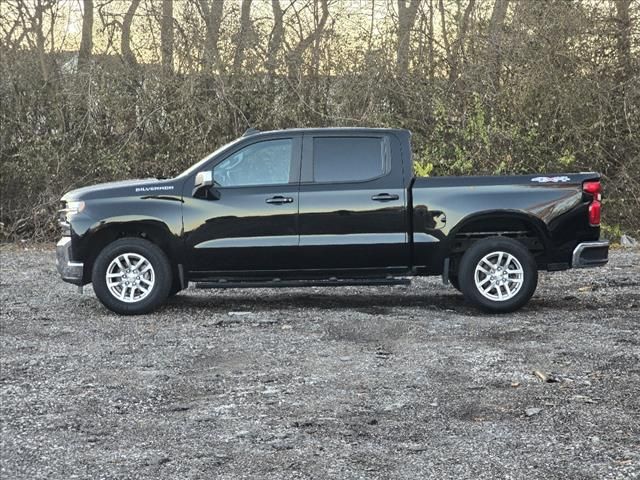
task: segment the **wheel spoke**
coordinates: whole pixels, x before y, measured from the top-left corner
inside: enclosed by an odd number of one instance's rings
[[[481,262],[484,262],[490,269],[494,269],[495,267],[495,265],[493,263],[489,262],[489,261],[486,257],[482,259]]]
[[[485,278],[478,283],[476,283],[480,286],[481,286],[490,281],[490,277],[488,276],[485,277]]]
[[[487,270],[482,267],[483,266],[478,265],[476,269],[482,272],[486,275],[490,275],[490,271]]]

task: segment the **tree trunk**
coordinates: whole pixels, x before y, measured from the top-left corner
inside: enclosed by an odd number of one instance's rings
[[[267,68],[270,76],[272,77],[275,75],[275,71],[277,67],[277,56],[282,44],[284,37],[284,26],[283,21],[284,13],[280,4],[280,0],[272,0],[272,8],[274,19],[274,25],[269,42],[268,47]]]
[[[211,5],[209,5],[208,0],[199,0],[199,4],[201,9],[206,29],[204,52],[204,62],[206,70],[211,72],[220,67],[219,64],[219,57],[218,44],[220,33],[220,26],[222,21],[224,0],[211,0]]]
[[[36,42],[36,47],[38,54],[39,61],[44,82],[48,83],[50,79],[50,70],[45,49],[45,44],[46,40],[44,35],[43,20],[44,6],[40,0],[35,4],[35,10],[32,19],[32,29],[35,30]]]
[[[428,67],[429,77],[432,82],[434,78],[435,69],[434,58],[434,9],[433,0],[429,0],[429,11],[428,34],[428,61],[429,65]]]
[[[83,18],[81,40],[78,56],[78,70],[81,71],[87,67],[91,59],[93,44],[93,0],[83,0]]]
[[[398,10],[398,30],[396,50],[397,64],[397,72],[400,77],[407,74],[409,65],[409,57],[411,33],[415,22],[417,11],[421,0],[409,0],[410,3],[407,6],[407,0],[397,0]]]
[[[469,27],[469,19],[475,5],[475,0],[468,0],[469,2],[466,7],[461,21],[458,27],[458,31],[456,39],[451,46],[451,57],[449,61],[450,65],[449,80],[452,82],[456,81],[458,77],[460,59],[464,45],[465,40]]]
[[[631,39],[632,23],[629,10],[630,10],[631,0],[615,0],[616,14],[615,20],[617,29],[616,34],[616,45],[619,61],[619,73],[618,77],[621,82],[625,81],[632,77],[633,73],[633,69],[631,51]]]
[[[508,7],[509,0],[495,0],[489,27],[488,63],[490,70],[490,78],[493,83],[495,89],[498,89],[500,82],[501,59],[502,39],[502,33]]]
[[[125,64],[132,69],[136,69],[138,64],[135,56],[131,48],[131,27],[135,13],[141,0],[131,0],[131,2],[123,20],[121,36],[121,51]]]
[[[247,43],[248,37],[250,37],[252,28],[250,14],[252,0],[242,0],[240,26],[239,30],[235,36],[236,49],[234,54],[233,65],[233,71],[234,75],[238,75],[241,71],[244,59],[245,48]]]
[[[173,0],[163,0],[162,5],[161,36],[161,52],[163,72],[168,75],[173,74],[173,59],[174,41],[173,18]]]
[[[451,69],[451,47],[449,41],[445,11],[444,3],[443,0],[439,0],[438,6],[440,13],[440,18],[442,37],[445,53],[445,57]]]

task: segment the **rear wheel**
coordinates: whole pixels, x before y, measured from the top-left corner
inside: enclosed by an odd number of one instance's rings
[[[156,245],[147,240],[138,238],[123,238],[108,245],[101,251],[94,263],[92,274],[92,280],[94,291],[99,300],[109,309],[120,314],[131,315],[147,313],[155,309],[165,301],[170,292],[173,280],[172,270],[169,261],[163,251]]]
[[[461,260],[458,275],[461,291],[469,302],[487,311],[494,312],[509,312],[517,310],[527,303],[535,291],[538,277],[537,266],[535,260],[527,248],[519,242],[509,238],[493,237],[480,240],[475,243],[466,251]]]

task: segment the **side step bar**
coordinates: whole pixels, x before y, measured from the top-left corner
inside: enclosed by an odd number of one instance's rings
[[[332,278],[330,279],[306,280],[285,280],[273,279],[262,281],[227,281],[223,280],[196,282],[194,287],[203,289],[253,288],[285,288],[308,287],[330,287],[351,286],[410,285],[412,280],[404,278],[374,278],[352,279],[340,279]]]

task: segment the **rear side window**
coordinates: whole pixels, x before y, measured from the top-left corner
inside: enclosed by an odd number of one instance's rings
[[[313,174],[314,182],[337,182],[364,181],[379,177],[387,172],[389,153],[388,140],[384,137],[315,137],[313,141]]]

